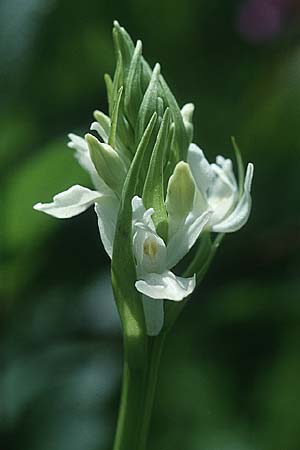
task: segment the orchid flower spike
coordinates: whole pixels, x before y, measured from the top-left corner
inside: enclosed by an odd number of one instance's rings
[[[199,147],[192,142],[194,105],[190,102],[180,109],[157,64],[152,70],[142,55],[142,43],[138,40],[135,46],[123,27],[114,21],[113,37],[118,60],[114,77],[105,76],[108,100],[108,114],[96,110],[90,129],[95,134],[87,133],[84,138],[69,133],[69,145],[81,166],[90,176],[94,190],[76,184],[65,191],[56,195],[51,203],[37,203],[33,208],[58,218],[68,218],[78,215],[93,205],[97,216],[100,236],[107,254],[112,260],[112,277],[115,296],[125,335],[157,335],[172,319],[167,315],[166,301],[180,311],[179,303],[194,291],[198,279],[195,275],[207,269],[219,242],[218,238],[212,239],[210,233],[226,233],[237,231],[247,222],[251,208],[250,192],[254,166],[249,162],[244,176],[239,157],[239,184],[233,172],[231,160],[218,156],[215,163],[210,164]],[[189,252],[195,246],[195,256],[190,265],[191,269],[178,272],[178,264]],[[206,243],[206,252],[200,255],[202,241]]]

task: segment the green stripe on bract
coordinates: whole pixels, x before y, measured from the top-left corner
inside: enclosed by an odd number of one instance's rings
[[[115,148],[116,144],[116,132],[119,114],[119,108],[123,90],[123,86],[122,85],[118,91],[118,94],[114,105],[113,108],[111,119],[111,124],[109,136],[108,140],[108,144]]]

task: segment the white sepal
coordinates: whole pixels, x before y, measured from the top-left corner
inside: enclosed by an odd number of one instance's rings
[[[113,245],[114,239],[117,220],[118,211],[119,207],[119,200],[113,195],[109,196],[102,196],[99,200],[95,205],[95,211],[97,215],[98,221],[98,226],[101,239],[106,252],[111,259],[112,257]]]
[[[79,214],[83,212],[87,209],[98,200],[101,198],[102,194],[96,191],[93,191],[85,187],[78,185],[74,185],[67,190],[54,196],[53,202],[49,203],[38,203],[34,205],[34,209],[40,211],[44,212],[54,217],[59,218],[70,218]]]
[[[244,183],[244,190],[243,194],[233,211],[222,221],[216,224],[212,227],[212,231],[217,232],[225,233],[234,232],[240,229],[247,221],[249,217],[251,209],[251,197],[250,193],[252,180],[253,176],[254,167],[252,163],[249,163],[247,167],[246,177]]]
[[[191,212],[184,221],[174,234],[170,236],[167,247],[167,268],[171,268],[175,266],[189,251],[195,243],[199,236],[202,231],[208,222],[211,216],[211,211],[208,210],[200,215],[194,213],[196,212]]]
[[[188,149],[188,153],[187,160],[198,189],[204,194],[207,190],[212,180],[213,176],[212,170],[210,164],[206,159],[202,150],[195,144],[191,143]]]

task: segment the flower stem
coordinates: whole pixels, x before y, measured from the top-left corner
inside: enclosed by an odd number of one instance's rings
[[[155,337],[149,337],[147,341],[147,348],[143,364],[138,366],[133,363],[132,355],[128,355],[129,349],[125,344],[125,355],[123,377],[122,389],[118,421],[117,428],[113,450],[146,450],[154,400],[157,382],[159,367],[165,334]]]

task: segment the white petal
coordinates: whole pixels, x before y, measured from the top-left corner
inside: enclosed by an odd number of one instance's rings
[[[181,109],[181,114],[184,122],[186,122],[191,123],[192,121],[193,114],[195,109],[195,107],[193,103],[186,103]]]
[[[211,168],[214,174],[214,178],[208,191],[208,201],[210,208],[214,211],[210,222],[212,226],[219,223],[232,212],[233,208],[236,203],[238,194],[237,184],[232,171],[231,173],[229,160],[224,160],[220,166],[216,164],[211,164]]]
[[[154,299],[163,299],[176,301],[180,301],[192,293],[195,287],[196,283],[195,276],[190,278],[186,278],[178,277],[169,271],[166,271],[161,274],[153,273],[145,274],[143,279],[138,280],[135,284],[137,290],[143,294]]]
[[[204,194],[207,190],[211,182],[213,175],[210,165],[206,159],[203,152],[196,144],[192,143],[188,149],[188,153],[187,160],[191,170],[193,176],[199,190]]]
[[[92,171],[96,171],[90,157],[87,143],[86,142],[83,138],[75,134],[71,133],[68,136],[70,140],[70,142],[68,142],[68,147],[75,150],[75,156],[79,163],[85,171],[86,170],[90,175]]]
[[[249,163],[247,167],[247,170],[244,185],[244,192],[242,196],[237,205],[231,214],[224,220],[217,224],[212,227],[212,231],[216,232],[220,232],[227,233],[236,231],[240,229],[247,221],[249,217],[251,209],[251,197],[250,193],[253,174],[254,169],[253,164]]]
[[[40,211],[44,212],[48,214],[57,218],[69,218],[77,215],[81,213],[87,209],[101,197],[100,193],[78,185],[75,185],[67,190],[54,196],[53,202],[49,203],[39,203],[34,205],[34,209]]]
[[[164,323],[164,309],[163,300],[158,299],[154,300],[144,295],[143,295],[142,299],[147,333],[150,336],[154,336],[158,335],[162,328]]]
[[[143,201],[139,196],[134,196],[132,200],[132,213],[133,227],[134,227],[136,223],[143,223],[153,231],[155,232],[155,227],[151,218],[151,216],[154,212],[153,208],[146,210],[144,206]]]
[[[233,171],[233,167],[231,159],[227,159],[220,155],[219,154],[216,158],[216,162],[218,166],[220,166],[228,178],[231,183],[235,186],[237,185],[235,176]]]
[[[107,143],[108,141],[108,135],[107,133],[101,125],[97,122],[93,122],[90,127],[90,130],[97,131],[97,132],[104,142]]]
[[[166,247],[163,239],[159,236],[143,223],[141,224],[138,223],[135,229],[135,232],[133,238],[133,247],[134,253],[136,260],[138,273],[141,274],[155,272],[159,273],[165,270],[166,262]]]
[[[115,233],[117,219],[119,207],[119,200],[114,196],[107,196],[103,195],[95,205],[95,211],[97,215],[98,219],[98,225],[101,239],[104,247],[106,251],[110,258],[112,258],[113,245]]]
[[[171,236],[168,242],[167,247],[167,268],[172,268],[187,254],[194,244],[202,231],[209,220],[211,216],[211,211],[208,210],[200,215],[196,215],[194,211],[189,214],[185,222],[178,229],[176,233]]]

